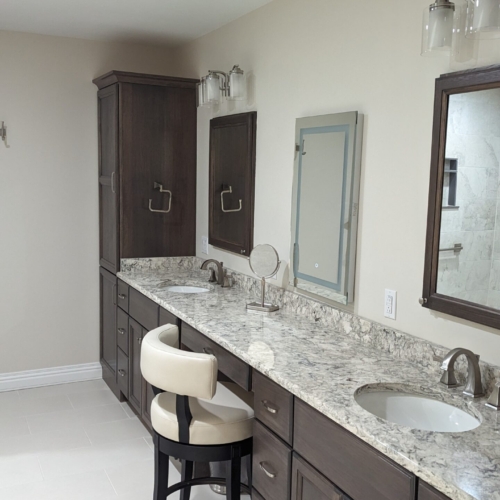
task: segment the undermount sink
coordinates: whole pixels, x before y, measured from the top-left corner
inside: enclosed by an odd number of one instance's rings
[[[174,285],[172,286],[168,286],[165,290],[169,292],[188,294],[196,294],[209,292],[210,290],[207,288],[195,286],[179,285]]]
[[[480,420],[457,407],[427,396],[414,393],[384,389],[376,390],[366,390],[362,388],[355,393],[354,397],[357,403],[367,411],[378,417],[393,423],[414,429],[438,432],[464,432],[477,428],[480,424]]]

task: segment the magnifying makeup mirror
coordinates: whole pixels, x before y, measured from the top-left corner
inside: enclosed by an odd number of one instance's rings
[[[273,312],[278,310],[279,306],[268,303],[265,302],[265,294],[266,280],[275,276],[279,269],[281,263],[277,251],[273,246],[266,244],[258,245],[252,250],[249,259],[250,267],[253,273],[261,279],[262,290],[261,291],[261,301],[248,304],[246,309],[263,312]]]

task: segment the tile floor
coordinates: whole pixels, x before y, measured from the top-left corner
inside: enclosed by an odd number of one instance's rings
[[[0,500],[152,500],[153,482],[153,445],[149,433],[125,403],[120,404],[102,380],[91,381],[0,393]],[[223,500],[223,496],[213,493],[208,486],[192,488],[191,500]],[[175,465],[170,467],[170,482],[175,483],[181,479]],[[171,496],[168,500],[178,500],[178,493]],[[241,498],[249,500],[248,495]]]

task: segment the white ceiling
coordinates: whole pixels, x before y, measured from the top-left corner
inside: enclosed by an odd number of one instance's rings
[[[174,46],[200,37],[270,2],[272,0],[42,0],[0,0],[0,30],[18,31],[49,35],[112,41],[126,41],[157,44]]]

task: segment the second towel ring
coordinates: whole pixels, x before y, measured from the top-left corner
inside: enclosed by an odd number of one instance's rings
[[[242,210],[242,201],[240,198],[239,203],[239,208],[237,209],[225,209],[224,206],[224,194],[228,193],[232,195],[232,186],[229,186],[229,188],[225,190],[222,190],[221,195],[221,206],[222,212],[227,213],[234,212],[238,212]]]

